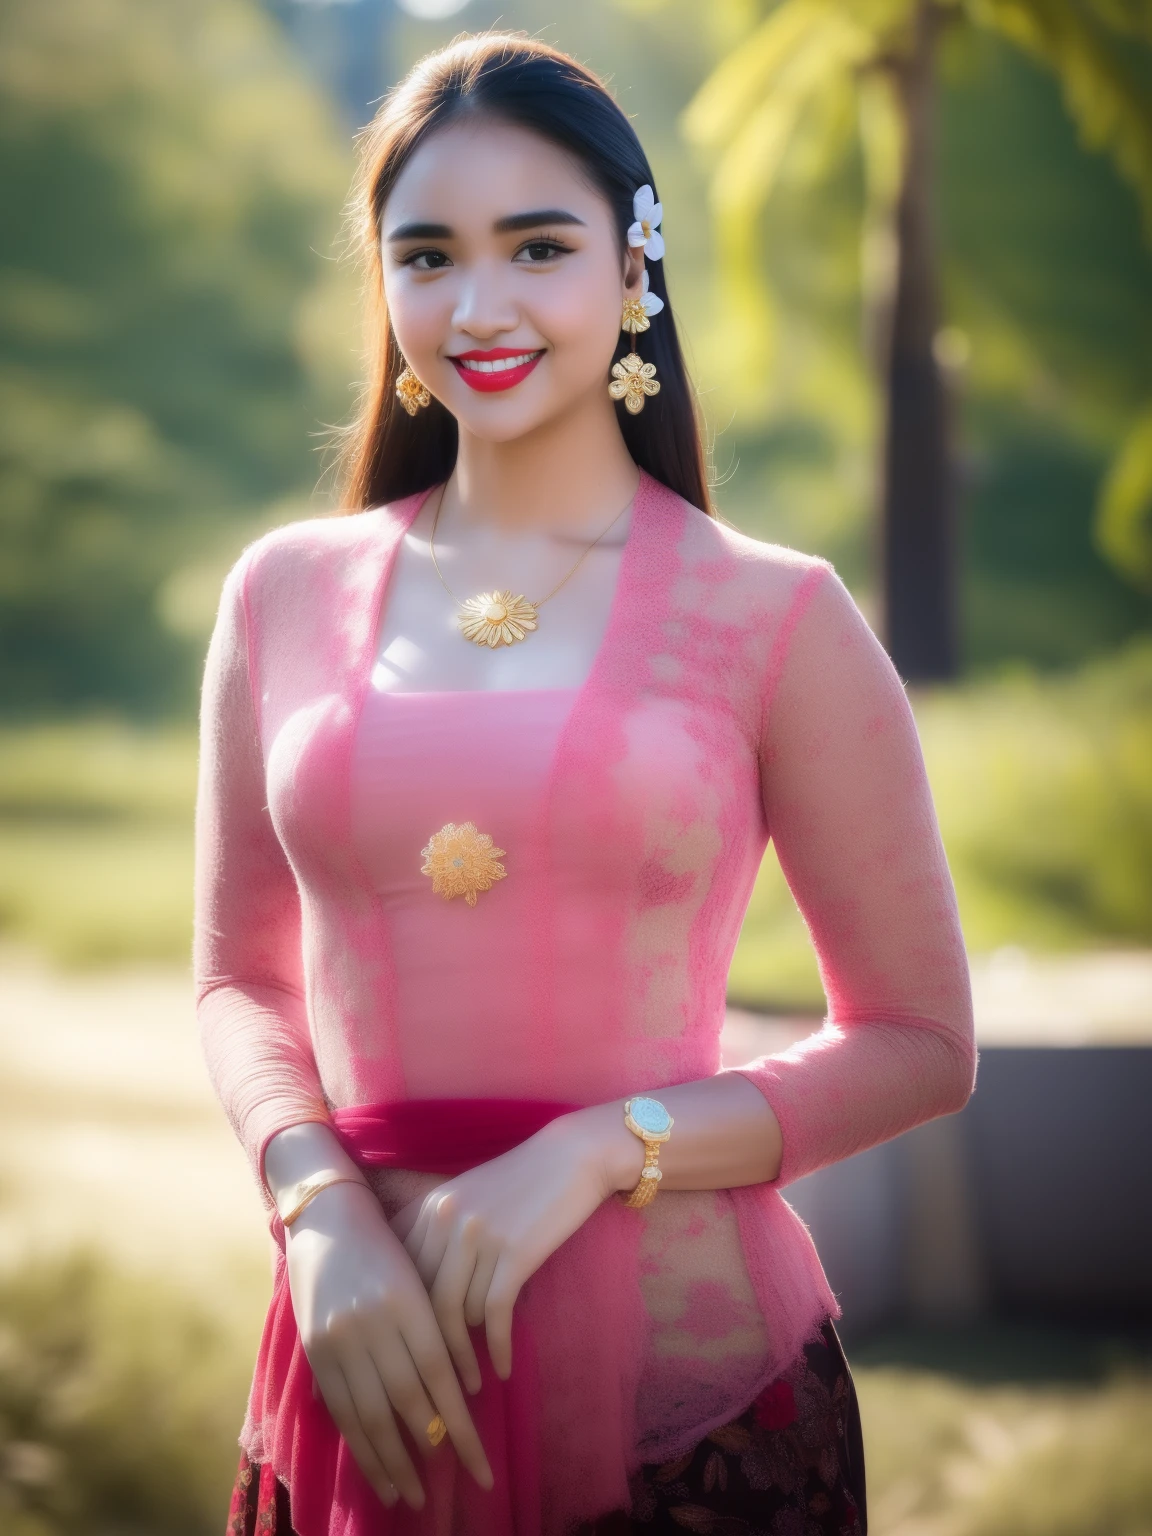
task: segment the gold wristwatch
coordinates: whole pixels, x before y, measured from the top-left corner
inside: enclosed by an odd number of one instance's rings
[[[627,1101],[624,1106],[624,1118],[626,1126],[645,1143],[645,1162],[638,1182],[634,1189],[622,1195],[623,1203],[631,1208],[644,1207],[654,1198],[662,1175],[658,1163],[660,1145],[669,1139],[673,1123],[673,1119],[663,1104],[652,1097],[638,1096]]]

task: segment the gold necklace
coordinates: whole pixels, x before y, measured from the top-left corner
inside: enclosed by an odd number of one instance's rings
[[[440,570],[436,557],[434,538],[447,485],[441,491],[429,539],[430,554],[435,571],[446,592],[459,606],[457,621],[462,634],[474,643],[492,648],[517,643],[537,628],[538,609],[559,591],[574,574],[594,547],[600,542],[632,504],[634,496],[620,511],[595,539],[587,546],[574,566],[544,598],[534,602],[509,590],[491,591],[463,600],[451,591]]]

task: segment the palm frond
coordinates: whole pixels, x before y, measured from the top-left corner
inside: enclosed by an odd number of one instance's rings
[[[1097,13],[1103,23],[1118,32],[1131,36],[1140,37],[1152,43],[1152,9],[1146,0],[1088,0],[1089,9]]]
[[[787,0],[721,62],[694,95],[680,117],[680,126],[688,142],[700,148],[714,149],[726,143],[769,91],[797,52],[836,8],[835,0]]]
[[[1136,420],[1114,461],[1104,484],[1097,507],[1095,533],[1099,548],[1116,568],[1146,590],[1152,590],[1152,405],[1148,405]]]
[[[1049,67],[1060,82],[1067,108],[1088,145],[1108,152],[1140,198],[1148,236],[1152,240],[1152,55],[1132,39],[1142,37],[1152,41],[1152,14],[1146,0],[968,0],[973,19],[1000,32]]]
[[[810,104],[825,90],[836,85],[869,57],[873,40],[836,9],[826,8],[823,15],[807,28],[803,38],[780,63],[770,89],[745,113],[716,162],[712,183],[712,205],[719,216],[726,217],[757,211],[771,194],[789,148]]]

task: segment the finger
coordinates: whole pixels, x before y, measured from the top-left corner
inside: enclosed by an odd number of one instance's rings
[[[470,1471],[481,1487],[487,1490],[493,1487],[494,1479],[480,1439],[462,1393],[442,1336],[433,1320],[426,1329],[417,1326],[407,1337],[409,1351],[423,1381],[447,1427],[448,1433],[463,1465]]]
[[[451,1232],[434,1219],[427,1227],[422,1242],[416,1250],[410,1252],[413,1263],[426,1289],[430,1289],[435,1280],[450,1242]]]
[[[393,1411],[407,1426],[417,1447],[425,1458],[430,1457],[436,1449],[428,1438],[428,1428],[438,1411],[426,1389],[403,1333],[393,1326],[386,1330],[375,1330],[369,1336],[368,1349]],[[441,1339],[440,1346],[447,1358],[447,1352]]]
[[[403,1240],[410,1257],[415,1257],[423,1242],[432,1210],[431,1195],[424,1198]]]
[[[466,1324],[471,1327],[478,1327],[484,1325],[487,1296],[499,1255],[497,1249],[487,1253],[479,1254],[469,1285],[464,1304],[464,1315]]]
[[[396,1504],[399,1496],[396,1486],[363,1429],[346,1379],[341,1367],[334,1365],[319,1374],[314,1368],[314,1384],[318,1386],[335,1424],[361,1470],[384,1504],[391,1508]]]
[[[392,1217],[389,1224],[396,1235],[404,1242],[411,1231],[421,1212],[423,1205],[423,1197],[416,1197]]]
[[[451,1236],[456,1213],[456,1202],[450,1194],[437,1198],[429,1196],[427,1212],[422,1212],[404,1244],[426,1288],[430,1288],[434,1281]]]
[[[424,1491],[418,1475],[398,1430],[390,1397],[373,1355],[366,1349],[361,1348],[342,1357],[341,1364],[361,1431],[370,1443],[386,1472],[411,1507],[421,1509],[424,1503]]]
[[[511,1267],[501,1258],[497,1263],[488,1290],[485,1306],[485,1324],[488,1347],[494,1368],[501,1380],[510,1378],[512,1366],[511,1325],[514,1305],[520,1286]]]
[[[465,1321],[464,1302],[477,1261],[474,1247],[465,1233],[459,1240],[449,1245],[432,1284],[429,1294],[441,1333],[463,1381],[470,1392],[477,1393],[482,1385],[480,1369]]]

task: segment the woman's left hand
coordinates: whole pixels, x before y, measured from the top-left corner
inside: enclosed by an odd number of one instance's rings
[[[473,1393],[481,1388],[481,1375],[467,1327],[484,1325],[492,1365],[503,1380],[511,1376],[512,1309],[522,1286],[541,1265],[587,1219],[616,1187],[614,1168],[630,1152],[619,1106],[601,1106],[561,1116],[516,1148],[443,1183],[403,1208],[391,1221],[427,1287],[443,1335],[466,1387]],[[643,1147],[636,1140],[636,1177],[643,1162]]]

